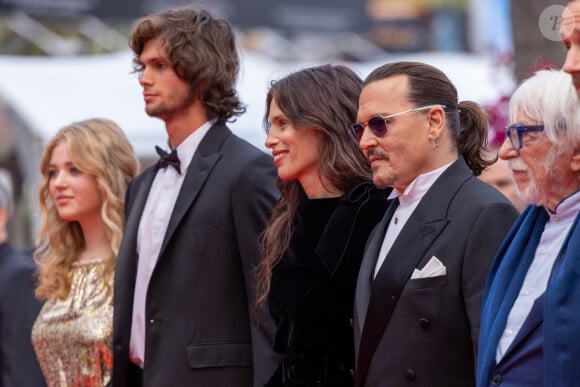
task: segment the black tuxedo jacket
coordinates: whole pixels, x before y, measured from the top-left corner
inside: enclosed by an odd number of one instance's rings
[[[475,385],[474,365],[479,332],[481,300],[488,268],[501,242],[518,214],[506,198],[493,188],[474,177],[463,159],[459,158],[438,179],[425,195],[398,236],[374,281],[373,276],[378,254],[393,211],[391,206],[369,238],[358,278],[355,303],[356,386],[400,387],[405,385],[439,387],[466,387]],[[429,278],[410,279],[414,268],[421,269],[435,255],[446,268],[446,274]]]
[[[158,260],[151,277],[146,296],[146,335],[144,369],[144,386],[222,386],[227,387],[263,385],[278,364],[272,349],[273,322],[265,315],[254,315],[254,268],[261,258],[257,236],[264,228],[278,194],[275,184],[276,172],[271,157],[236,136],[225,125],[217,123],[209,130],[194,155],[172,212]],[[137,265],[137,231],[152,182],[159,167],[158,163],[138,176],[129,186],[126,203],[126,223],[117,263],[114,294],[114,354],[113,387],[127,386],[129,369],[129,346],[133,300]]]
[[[34,297],[35,281],[35,265],[32,258],[13,249],[8,242],[0,245],[0,282],[1,286],[0,297],[0,387],[38,387],[45,386],[44,379],[31,342],[31,329],[43,303]]]

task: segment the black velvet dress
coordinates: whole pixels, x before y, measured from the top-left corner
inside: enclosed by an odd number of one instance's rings
[[[339,198],[309,200],[306,196],[302,199],[294,221],[294,232],[288,249],[281,260],[273,269],[268,305],[276,323],[276,335],[274,349],[284,355],[281,364],[266,386],[304,386],[331,387],[353,386],[354,352],[352,321],[355,288],[358,272],[367,238],[373,228],[382,218],[388,204],[387,192],[376,189],[372,183],[361,183],[355,189]]]

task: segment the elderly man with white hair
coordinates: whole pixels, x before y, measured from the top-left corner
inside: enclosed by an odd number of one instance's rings
[[[8,223],[13,207],[13,187],[11,175],[7,170],[0,169],[0,387],[44,386],[44,380],[32,346],[30,334],[32,325],[40,309],[41,303],[34,297],[34,275],[35,267],[33,259],[14,249],[9,242]]]
[[[509,105],[511,123],[506,129],[507,138],[500,149],[499,156],[508,162],[523,198],[530,206],[521,214],[501,246],[490,269],[483,301],[477,376],[477,386],[577,386],[580,379],[580,236],[580,128],[578,99],[569,74],[555,70],[545,70],[538,72],[520,85],[511,98]]]

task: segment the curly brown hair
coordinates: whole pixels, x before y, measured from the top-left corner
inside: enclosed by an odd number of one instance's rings
[[[134,54],[133,62],[135,71],[139,73],[143,71],[143,66],[139,59],[146,43],[153,39],[159,38],[162,43],[167,57],[173,66],[178,77],[190,84],[191,90],[196,93],[204,107],[208,118],[224,122],[244,113],[246,109],[239,99],[235,87],[239,69],[239,56],[237,48],[235,34],[231,26],[226,20],[214,18],[207,10],[198,6],[187,6],[153,14],[139,19],[134,26],[130,39],[130,46]]]

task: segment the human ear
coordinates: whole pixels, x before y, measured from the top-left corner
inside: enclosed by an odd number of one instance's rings
[[[579,172],[580,170],[580,147],[575,147],[572,155],[571,162],[571,167],[572,171],[577,172]]]
[[[427,114],[427,118],[429,122],[429,137],[435,139],[439,138],[442,131],[445,125],[445,112],[443,108],[439,106],[436,106],[429,110]]]

